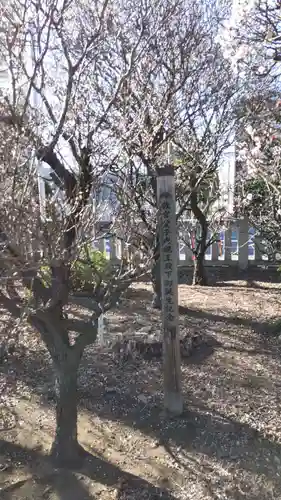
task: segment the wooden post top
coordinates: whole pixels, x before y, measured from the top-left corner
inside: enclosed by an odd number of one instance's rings
[[[157,177],[172,176],[174,176],[174,172],[175,172],[174,168],[171,164],[167,164],[162,167],[157,169]]]

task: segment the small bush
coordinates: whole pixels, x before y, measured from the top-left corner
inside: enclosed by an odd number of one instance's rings
[[[91,292],[100,279],[101,278],[106,279],[110,277],[111,267],[103,252],[87,247],[85,247],[81,252],[77,259],[72,263],[70,276],[71,282],[71,292]],[[42,265],[40,269],[40,276],[44,285],[47,287],[51,285],[51,270],[49,265]]]
[[[74,263],[71,270],[71,281],[73,290],[78,291],[92,291],[95,286],[101,277],[106,278],[109,273],[110,265],[105,256],[101,251],[95,250],[91,248],[85,248]]]
[[[42,265],[40,268],[40,277],[45,287],[49,287],[51,283],[51,271],[49,266],[47,265]]]

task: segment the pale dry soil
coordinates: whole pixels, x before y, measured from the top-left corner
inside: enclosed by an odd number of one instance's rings
[[[51,370],[48,356],[38,337],[22,323],[15,325],[6,312],[2,310],[1,326],[3,335],[18,332],[20,349],[15,351],[2,366],[1,374],[0,493],[1,500],[33,500],[136,499],[204,500],[215,499],[281,499],[281,430],[280,426],[281,364],[281,340],[269,325],[281,314],[279,285],[267,283],[228,282],[219,287],[179,287],[180,319],[181,335],[199,333],[208,341],[195,349],[190,358],[183,360],[182,377],[185,411],[181,418],[168,420],[161,414],[162,394],[161,360],[134,359],[120,365],[116,364],[110,349],[96,345],[89,348],[85,354],[80,372],[79,435],[80,441],[91,454],[80,469],[68,471],[53,468],[47,457],[54,430],[54,405]],[[152,327],[152,331],[159,331],[160,314],[150,308],[151,293],[150,286],[138,282],[117,309],[109,314],[108,336],[119,332],[131,335],[143,328]]]

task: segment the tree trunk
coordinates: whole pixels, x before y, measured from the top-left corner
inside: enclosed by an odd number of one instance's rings
[[[156,242],[154,250],[154,257],[152,269],[151,274],[151,278],[153,290],[153,295],[152,306],[153,308],[161,310],[161,277],[160,254],[160,241],[159,232],[157,229],[156,234]]]
[[[63,362],[54,362],[55,374],[56,414],[56,428],[55,437],[51,451],[51,457],[58,463],[62,465],[69,465],[78,461],[80,457],[81,448],[78,443],[77,434],[77,380],[80,357],[77,354],[77,359],[71,360],[67,360]]]
[[[197,285],[206,286],[207,284],[207,280],[205,268],[204,263],[204,254],[199,254],[195,260],[194,259],[193,279],[192,283],[193,285]]]
[[[193,177],[191,186],[195,189],[191,193],[191,209],[200,226],[200,240],[198,245],[196,258],[194,261],[193,285],[207,285],[207,278],[204,266],[204,258],[207,247],[208,223],[205,214],[201,210],[198,203],[198,196],[197,192],[195,188],[196,183]]]
[[[153,294],[152,307],[156,309],[161,309],[161,279],[160,260],[160,256],[157,256],[154,260],[153,266],[152,269],[152,280]]]

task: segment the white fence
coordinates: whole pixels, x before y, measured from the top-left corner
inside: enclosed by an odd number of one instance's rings
[[[219,235],[220,241],[212,244],[208,249],[205,256],[205,264],[211,266],[218,266],[229,265],[237,266],[241,269],[246,269],[248,266],[269,264],[269,258],[266,252],[266,242],[255,236],[254,228],[249,227],[247,219],[242,219],[233,222],[227,230],[220,231]],[[129,258],[133,255],[130,250],[121,240],[109,238],[107,239],[99,240],[95,246],[105,254],[108,259],[121,259],[122,254]],[[183,241],[179,240],[179,265],[186,266],[192,265],[193,259],[193,254],[191,249],[192,241],[191,237],[191,245],[187,245]],[[281,253],[275,255],[275,260],[270,262],[272,265],[281,265]],[[189,234],[184,241],[190,240]]]

